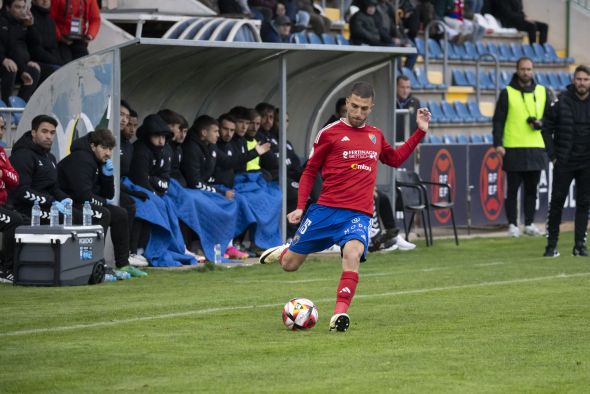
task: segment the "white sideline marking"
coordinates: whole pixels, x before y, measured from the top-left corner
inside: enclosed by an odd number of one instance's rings
[[[220,312],[260,308],[280,307],[284,304],[278,304],[273,304],[252,305],[244,306],[233,306],[203,309],[150,316],[139,317],[127,319],[105,321],[85,324],[78,324],[67,326],[34,329],[15,331],[0,333],[0,337],[9,337],[23,335],[48,333],[118,325],[146,321],[209,314]],[[356,298],[371,298],[419,294],[434,292],[493,286],[498,286],[558,279],[563,279],[590,276],[590,272],[583,272],[572,274],[561,274],[550,276],[517,279],[511,280],[487,282],[483,282],[471,284],[440,287],[398,291],[375,294],[364,294],[356,295]],[[316,300],[319,302],[328,302],[333,301],[333,297]]]

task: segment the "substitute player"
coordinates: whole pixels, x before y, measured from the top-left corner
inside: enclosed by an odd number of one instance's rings
[[[289,223],[301,223],[290,245],[283,245],[266,250],[260,257],[260,263],[267,264],[278,262],[285,271],[296,271],[305,260],[308,254],[324,250],[337,243],[341,248],[343,270],[338,287],[335,310],[330,322],[330,330],[346,331],[351,323],[347,312],[357,287],[360,262],[365,260],[368,243],[368,230],[373,211],[373,192],[377,175],[378,161],[397,168],[409,157],[428,130],[431,114],[425,107],[417,110],[417,129],[403,145],[396,149],[391,147],[379,129],[367,124],[366,120],[374,105],[374,88],[366,82],[356,82],[346,100],[346,117],[328,125],[317,134],[309,160],[300,180],[297,209],[288,214]],[[323,187],[317,203],[311,206],[302,221],[303,210],[314,183],[316,175],[321,170]]]

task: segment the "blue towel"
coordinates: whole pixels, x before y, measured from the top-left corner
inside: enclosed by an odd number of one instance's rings
[[[181,231],[179,226],[174,203],[168,196],[160,197],[148,190],[134,184],[129,179],[124,178],[123,183],[132,190],[137,190],[146,193],[149,197],[146,201],[133,197],[136,205],[136,217],[140,218],[152,224],[149,240],[146,248],[144,252],[145,257],[149,260],[151,265],[157,267],[176,267],[191,264],[196,264],[197,262],[193,257],[185,254],[185,246]]]
[[[183,188],[176,180],[171,179],[167,195],[174,204],[178,218],[199,236],[201,247],[208,261],[214,261],[214,244],[220,244],[223,252],[235,235],[237,212],[238,206],[234,200],[229,200],[220,194],[196,189]],[[222,258],[222,262],[229,261]]]
[[[282,197],[281,192],[276,182],[270,182],[266,181],[260,172],[250,172],[236,175],[234,183],[235,195],[235,200],[238,205],[238,214],[236,224],[236,234],[240,234],[251,225],[254,225],[254,243],[259,247],[265,249],[279,245],[283,242],[280,231],[280,224]]]

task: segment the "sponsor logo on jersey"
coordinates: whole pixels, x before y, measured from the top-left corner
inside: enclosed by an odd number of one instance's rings
[[[351,168],[354,170],[362,170],[370,172],[372,171],[372,169],[371,167],[364,164],[360,164],[354,163],[351,166]]]
[[[373,160],[377,160],[378,156],[378,152],[371,150],[349,150],[343,152],[343,158],[346,159],[366,159],[368,158]]]

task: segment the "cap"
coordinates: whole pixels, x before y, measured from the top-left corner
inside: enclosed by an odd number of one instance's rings
[[[280,15],[282,16],[278,16],[275,20],[275,24],[278,26],[285,25],[290,25],[292,24],[290,19],[289,17],[285,15]]]

